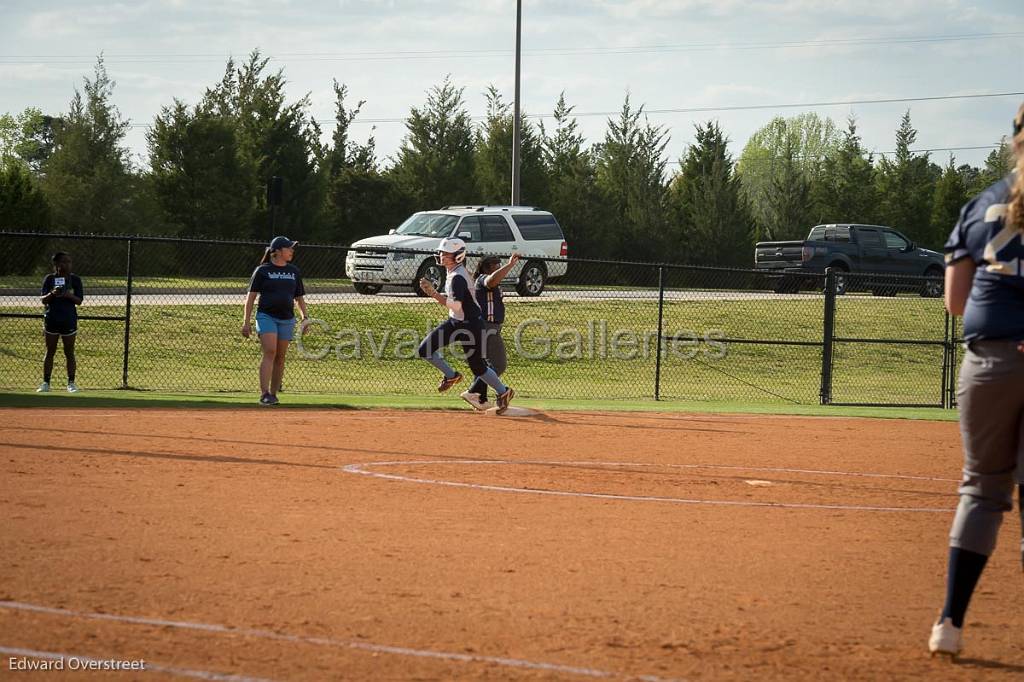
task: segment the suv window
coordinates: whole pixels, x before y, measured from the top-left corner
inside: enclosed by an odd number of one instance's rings
[[[858,231],[858,236],[859,240],[863,246],[876,248],[884,246],[883,245],[882,239],[877,229],[859,228]]]
[[[457,223],[457,217],[452,215],[431,213],[419,213],[411,216],[395,230],[397,234],[433,237],[449,237],[452,227]]]
[[[483,228],[483,234],[482,241],[487,242],[507,242],[514,241],[514,236],[507,222],[504,217],[496,215],[482,216]]]
[[[481,242],[481,233],[480,218],[476,216],[468,216],[463,218],[456,231],[455,236],[465,233],[469,233],[470,237],[467,241],[476,242]]]
[[[512,216],[525,240],[564,240],[562,230],[551,214],[521,214]]]
[[[908,246],[908,242],[901,236],[895,233],[886,231],[884,234],[887,249],[903,250]]]
[[[818,226],[813,228],[809,234],[808,239],[810,241],[820,241],[826,239],[826,226]]]

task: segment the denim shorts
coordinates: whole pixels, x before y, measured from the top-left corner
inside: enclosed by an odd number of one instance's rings
[[[285,319],[280,319],[263,312],[257,312],[256,317],[256,329],[258,334],[261,335],[269,333],[277,335],[279,340],[290,341],[293,339],[294,330],[296,322],[295,318]]]

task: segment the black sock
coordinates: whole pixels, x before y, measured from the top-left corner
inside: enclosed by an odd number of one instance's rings
[[[51,379],[51,375],[49,374],[44,374],[44,376],[43,378],[45,383],[50,383]]]
[[[69,374],[68,377],[68,383],[74,383],[75,381],[75,375],[73,374]]]
[[[988,559],[987,556],[959,548],[951,547],[949,555],[946,602],[940,618],[950,618],[955,627],[962,627],[972,594]]]

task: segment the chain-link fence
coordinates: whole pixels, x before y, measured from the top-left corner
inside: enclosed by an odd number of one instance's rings
[[[865,276],[780,275],[759,271],[525,256],[503,285],[507,314],[503,332],[509,356],[508,382],[524,397],[582,399],[675,399],[756,402],[950,405],[956,335],[930,280],[891,277],[881,283]],[[0,248],[16,256],[0,266],[0,389],[25,390],[40,381],[42,354],[40,287],[53,251],[69,252],[85,287],[77,345],[79,385],[86,389],[126,388],[170,392],[256,391],[259,344],[241,337],[243,304],[250,274],[262,256],[265,244],[165,238],[0,233]],[[285,391],[337,394],[418,394],[434,391],[438,372],[415,356],[418,341],[448,312],[414,290],[414,282],[423,276],[439,281],[444,275],[429,252],[383,248],[351,250],[344,246],[300,244],[293,262],[302,270],[311,320],[290,346],[284,381]],[[60,376],[62,359],[58,353],[54,376]],[[480,254],[473,254],[468,264],[471,272]]]

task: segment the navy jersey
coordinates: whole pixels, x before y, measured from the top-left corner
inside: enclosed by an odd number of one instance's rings
[[[449,272],[445,284],[445,294],[447,298],[459,301],[462,305],[462,313],[457,313],[449,308],[449,317],[461,321],[475,321],[480,319],[481,314],[480,309],[474,297],[470,277],[464,266],[460,265],[454,270]]]
[[[958,222],[945,245],[947,265],[969,257],[977,267],[964,315],[963,330],[965,340],[995,339],[1024,340],[1024,245],[1021,233],[1006,226],[1005,221],[1013,174],[992,185],[963,207]]]
[[[269,262],[260,265],[255,270],[250,281],[249,292],[259,292],[258,310],[279,319],[294,319],[294,298],[305,296],[304,287],[299,269],[290,263],[282,266],[277,266]]]
[[[53,298],[45,307],[45,319],[53,323],[77,322],[77,307],[75,303],[65,298]],[[82,281],[77,275],[72,274],[60,277],[54,274],[49,274],[45,278],[41,288],[41,295],[45,295],[51,292],[57,284],[57,279],[64,279],[63,285],[65,289],[69,289],[79,298],[84,300],[84,293]]]
[[[481,275],[477,278],[476,285],[476,299],[481,310],[482,317],[483,321],[496,324],[503,324],[505,317],[505,309],[502,292],[499,285],[492,289],[487,287],[485,283],[488,275]]]

